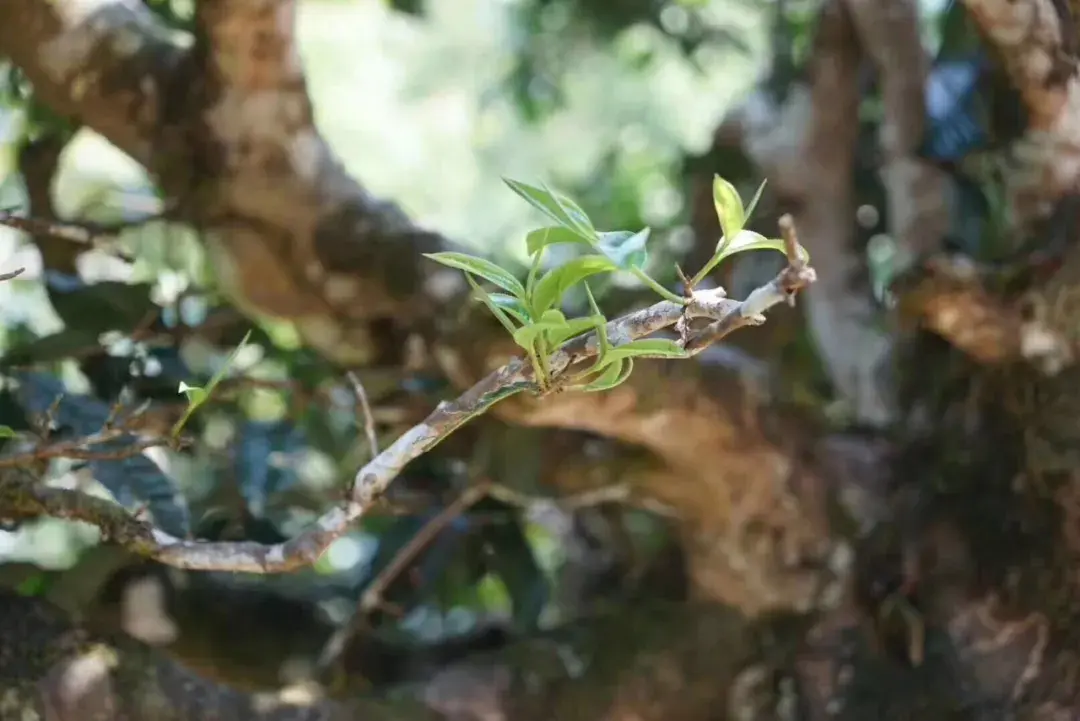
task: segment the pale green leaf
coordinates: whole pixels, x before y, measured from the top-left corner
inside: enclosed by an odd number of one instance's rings
[[[745,210],[745,219],[749,220],[752,216],[754,211],[762,196],[764,190],[767,184],[767,179],[764,179],[758,188]]]
[[[556,244],[581,244],[592,245],[592,243],[577,232],[561,226],[552,226],[534,230],[527,234],[526,239],[527,251],[529,255],[534,255],[544,248]]]
[[[620,269],[627,270],[633,268],[642,268],[646,265],[648,257],[646,246],[650,233],[650,228],[647,227],[636,233],[628,231],[599,232],[599,249]]]
[[[595,240],[596,234],[591,222],[583,210],[568,198],[554,192],[547,188],[540,188],[515,180],[504,178],[504,182],[517,194],[561,226],[581,236],[584,240],[591,242]]]
[[[587,255],[572,259],[561,266],[551,269],[537,282],[529,301],[533,316],[540,315],[553,306],[559,304],[564,294],[572,287],[586,278],[604,272],[618,270],[609,259],[598,255]]]
[[[736,254],[749,251],[768,250],[774,250],[782,253],[786,252],[784,240],[776,238],[768,238],[753,231],[744,230],[722,248],[716,256],[717,263]],[[809,253],[800,245],[797,250],[800,258],[804,263],[809,261]]]
[[[746,215],[742,201],[737,191],[733,185],[716,174],[713,183],[713,199],[718,218],[724,237],[731,238],[738,234],[744,227]]]
[[[10,426],[4,425],[0,425],[0,439],[16,437],[16,432]]]
[[[510,272],[483,258],[455,252],[438,252],[423,255],[428,258],[447,266],[481,277],[517,297],[525,298],[525,288]]]

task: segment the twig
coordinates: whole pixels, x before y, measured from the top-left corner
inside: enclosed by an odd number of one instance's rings
[[[325,671],[335,664],[351,638],[366,623],[369,613],[383,606],[385,593],[389,587],[409,566],[424,549],[428,547],[435,537],[464,512],[487,495],[490,487],[488,483],[480,483],[469,487],[431,519],[395,554],[390,563],[379,572],[364,591],[353,617],[333,634],[326,644],[320,656],[318,668]]]
[[[4,273],[0,273],[0,282],[1,282],[13,279],[19,276],[25,272],[25,268],[18,268],[18,269]]]
[[[423,455],[475,416],[482,415],[497,403],[524,390],[538,390],[530,362],[519,357],[490,373],[454,400],[441,402],[424,420],[407,431],[357,471],[351,492],[345,502],[322,515],[308,530],[281,544],[265,545],[255,542],[205,542],[179,538],[125,515],[130,527],[124,530],[134,552],[179,568],[261,573],[281,573],[311,564],[379,499],[406,464]],[[607,323],[606,336],[619,344],[647,336],[675,325],[683,317],[712,320],[704,329],[691,333],[683,344],[690,357],[739,327],[764,323],[763,312],[787,300],[791,294],[816,279],[813,269],[798,262],[783,269],[770,283],[752,292],[743,302],[727,298],[721,289],[694,291],[685,305],[665,300]],[[547,359],[551,376],[556,379],[598,354],[599,338],[595,333],[573,339]],[[39,508],[41,515],[53,515]]]
[[[177,445],[173,440],[162,438],[134,439],[123,447],[111,450],[92,450],[93,446],[116,442],[125,437],[131,435],[131,431],[124,428],[106,427],[97,433],[72,440],[51,442],[26,452],[0,457],[0,469],[22,467],[38,462],[58,458],[67,458],[90,461],[122,460],[138,454],[149,448],[165,446],[173,447]]]
[[[359,378],[355,372],[349,370],[347,377],[352,385],[360,405],[363,417],[363,426],[369,446],[372,459],[379,455],[379,449],[378,442],[375,430],[374,418],[365,389]]]

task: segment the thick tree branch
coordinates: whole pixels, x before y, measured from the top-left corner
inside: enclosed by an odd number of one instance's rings
[[[13,0],[0,6],[0,50],[29,77],[38,99],[60,114],[78,118],[147,167],[152,167],[155,141],[168,119],[163,112],[178,79],[178,70],[184,51],[174,35],[163,28],[141,4],[116,1],[100,2]]]

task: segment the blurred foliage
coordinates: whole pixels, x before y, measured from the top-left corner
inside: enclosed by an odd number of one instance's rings
[[[67,219],[116,225],[109,250],[87,250],[80,278],[39,266],[32,246],[14,242],[5,262],[39,269],[0,287],[1,423],[21,432],[20,439],[3,439],[5,454],[24,444],[97,433],[111,417],[153,403],[124,438],[167,432],[187,407],[179,384],[206,385],[249,331],[252,336],[209,401],[184,426],[187,449],[84,463],[91,476],[121,504],[146,509],[171,533],[211,539],[252,538],[269,544],[289,536],[341,497],[355,470],[369,454],[350,386],[338,370],[298,345],[290,327],[251,324],[222,301],[194,232],[164,220],[125,226],[162,210],[157,192],[143,173],[38,103],[22,75],[9,67],[0,78],[0,125],[8,134],[2,169],[16,179],[12,149],[44,135],[70,142],[54,185],[56,212]],[[692,98],[715,94],[716,57],[732,62],[731,95],[750,84],[758,55],[743,19],[769,23],[774,46],[769,86],[779,100],[802,77],[817,7],[809,0],[757,3],[746,0],[517,0],[504,4],[510,64],[495,63],[502,81],[489,88],[454,84],[455,62],[438,61],[441,74],[416,94],[446,100],[469,92],[467,128],[455,135],[443,132],[442,106],[419,106],[435,127],[428,130],[470,157],[469,166],[446,162],[461,187],[414,182],[417,172],[435,173],[430,156],[402,166],[397,180],[373,184],[414,194],[400,199],[421,208],[452,208],[474,225],[458,226],[487,250],[501,237],[518,241],[535,218],[514,203],[508,212],[478,182],[461,191],[474,175],[518,174],[516,170],[487,171],[510,157],[579,201],[598,228],[652,228],[656,250],[649,271],[670,288],[689,227],[683,189],[689,175],[723,174],[742,192],[762,181],[746,158],[730,148],[708,148],[721,100]],[[506,614],[522,628],[535,627],[552,611],[555,573],[562,559],[557,536],[526,508],[486,498],[441,527],[384,590],[386,624],[454,612]],[[1000,179],[966,161],[993,153],[1023,128],[1014,100],[955,2],[929,15],[927,43],[940,45],[927,92],[929,116],[923,154],[949,170],[955,180],[952,243],[974,255],[986,254],[1001,220]],[[479,425],[410,467],[387,501],[330,552],[316,570],[339,583],[352,605],[468,484],[484,477],[532,494],[542,458],[536,434],[506,434],[494,424]],[[392,439],[450,392],[445,384],[390,367],[359,371],[377,415],[380,441]],[[876,146],[878,88],[865,86],[865,119],[859,159],[859,204],[876,207],[878,220],[861,238],[867,244],[887,226]],[[332,131],[342,115],[355,124],[375,122],[334,96],[335,86],[315,83],[323,126]],[[190,28],[193,4],[179,0],[143,0],[172,27]],[[411,24],[384,27],[413,32],[439,9],[418,0],[387,0]],[[675,85],[688,89],[664,117],[641,117],[646,101]],[[497,433],[508,462],[495,471],[469,452]],[[36,556],[26,542],[36,524],[28,524],[0,545],[12,558]],[[517,125],[487,143],[488,121],[511,122],[487,109],[508,102]],[[0,183],[0,207],[24,206],[27,194],[14,182]],[[572,75],[584,59],[610,74],[584,87]],[[49,462],[44,469],[55,482],[69,483],[80,465]],[[364,178],[400,164],[369,141],[374,159]],[[641,79],[630,100],[598,92],[627,80]],[[338,67],[316,49],[307,54],[309,67]],[[410,153],[431,150],[425,137],[406,137]],[[665,530],[634,530],[652,548]],[[344,133],[340,144],[347,161],[360,155]],[[491,42],[480,23],[471,32],[477,46]],[[388,113],[379,122],[394,133],[399,118]],[[66,537],[61,541],[78,549],[94,539]],[[568,296],[568,303],[584,310],[586,297]],[[712,118],[687,131],[688,117]],[[589,101],[592,115],[568,115]],[[480,49],[469,62],[490,64]],[[328,21],[311,35],[340,28]],[[595,285],[598,296],[618,284]]]

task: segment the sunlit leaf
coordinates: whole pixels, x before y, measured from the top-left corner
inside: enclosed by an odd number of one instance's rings
[[[590,241],[577,232],[561,226],[552,226],[531,231],[526,237],[527,253],[532,256],[547,246],[559,244],[580,244],[593,245]]]
[[[525,288],[510,272],[483,258],[455,252],[438,252],[423,255],[428,258],[447,266],[481,277],[517,297],[525,297]]]
[[[642,268],[646,265],[648,257],[646,247],[651,229],[647,227],[636,233],[629,231],[616,231],[599,233],[599,248],[619,269]]]
[[[612,261],[600,255],[588,255],[575,258],[560,266],[550,270],[537,282],[530,300],[530,305],[533,315],[543,314],[546,310],[559,303],[566,292],[572,287],[586,278],[604,272],[617,270]]]
[[[596,233],[590,220],[581,208],[571,200],[546,188],[540,188],[515,180],[504,178],[504,182],[516,193],[532,205],[564,228],[578,234],[585,240],[591,242],[595,240]]]
[[[11,438],[15,437],[16,433],[10,426],[4,425],[0,425],[0,439]]]
[[[746,215],[742,201],[733,185],[716,174],[713,183],[713,198],[716,211],[724,237],[731,238],[740,232],[744,226]]]
[[[740,233],[730,242],[726,244],[716,256],[718,262],[742,252],[764,250],[774,250],[782,253],[786,252],[783,239],[768,238],[753,231],[744,230]],[[801,260],[808,262],[810,257],[808,251],[800,245],[797,250]]]

